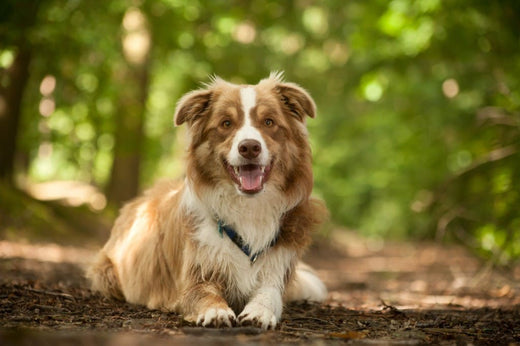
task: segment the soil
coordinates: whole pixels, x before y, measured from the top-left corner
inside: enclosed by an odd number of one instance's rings
[[[51,244],[41,245],[4,241],[0,241],[0,345],[109,345],[116,344],[141,345],[153,343],[161,345],[180,344],[289,344],[302,342],[363,345],[368,344],[400,345],[404,344],[483,345],[520,345],[520,267],[503,272],[485,265],[461,247],[426,243],[384,243],[360,238],[349,232],[335,232],[327,241],[321,240],[309,251],[306,261],[314,266],[330,290],[329,300],[322,304],[303,302],[289,304],[285,307],[281,322],[276,330],[266,332],[250,327],[240,327],[219,329],[199,328],[188,323],[174,313],[152,310],[118,301],[106,299],[91,291],[83,274],[85,266],[95,253],[94,249]]]

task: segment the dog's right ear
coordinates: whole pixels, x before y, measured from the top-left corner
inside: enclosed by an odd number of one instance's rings
[[[209,90],[196,90],[190,92],[186,94],[178,101],[174,117],[174,124],[178,126],[186,122],[190,124],[206,111],[209,109],[213,91]]]

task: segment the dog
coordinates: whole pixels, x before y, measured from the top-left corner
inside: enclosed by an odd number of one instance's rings
[[[175,126],[188,124],[188,142],[186,175],[183,182],[161,182],[123,207],[114,225],[109,239],[88,271],[93,289],[105,295],[150,308],[178,312],[186,320],[205,327],[230,327],[237,325],[274,329],[280,320],[284,302],[299,300],[323,301],[327,295],[326,287],[312,269],[299,260],[311,239],[311,233],[327,216],[327,210],[323,202],[310,196],[313,185],[311,157],[305,118],[315,118],[316,106],[309,93],[296,84],[283,81],[282,73],[272,73],[256,85],[237,85],[215,77],[201,89],[186,93],[177,104],[174,117]]]

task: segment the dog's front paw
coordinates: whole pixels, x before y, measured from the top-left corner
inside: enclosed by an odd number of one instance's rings
[[[250,325],[261,328],[265,330],[269,329],[273,329],[276,327],[278,320],[274,312],[269,309],[263,305],[255,302],[250,302],[244,309],[238,318],[239,324],[243,326],[248,326]]]
[[[231,327],[234,325],[236,318],[235,313],[229,308],[224,309],[222,308],[209,308],[197,316],[196,324],[200,326],[207,327]]]

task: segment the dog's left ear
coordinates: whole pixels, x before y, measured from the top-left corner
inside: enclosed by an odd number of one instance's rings
[[[307,91],[296,84],[292,83],[278,83],[275,88],[279,95],[283,107],[294,117],[303,122],[305,121],[305,115],[314,118],[316,115],[316,107],[315,103]]]
[[[178,101],[174,117],[174,123],[177,127],[187,121],[190,124],[209,109],[211,100],[212,92],[211,90],[196,90],[186,94]]]

